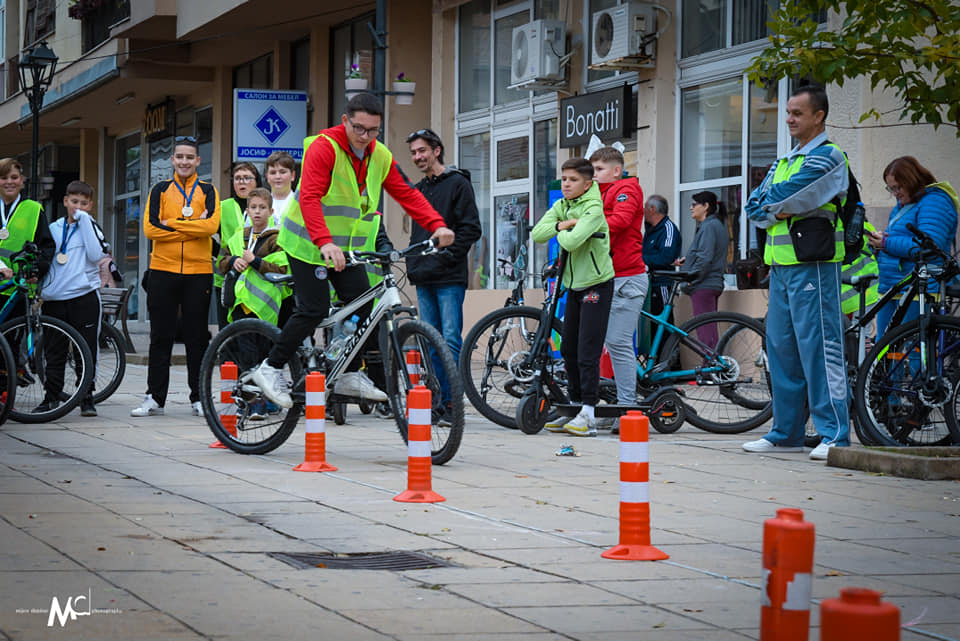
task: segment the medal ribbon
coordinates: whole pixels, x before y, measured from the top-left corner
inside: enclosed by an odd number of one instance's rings
[[[180,185],[175,176],[174,179],[174,183],[178,189],[185,199],[184,207],[191,207],[191,204],[194,193],[199,182],[199,177],[196,178],[193,186],[188,197],[185,188]]]
[[[255,245],[259,237],[263,232],[259,233],[254,232],[251,227],[251,232],[248,240],[247,247],[248,250],[253,251],[252,249]]]
[[[8,209],[1,200],[0,202],[0,227],[6,229],[9,219],[13,214],[21,198],[19,193],[16,199]]]
[[[70,232],[68,237],[67,231],[70,225],[65,218],[64,223],[62,237],[62,241],[60,246],[59,253],[66,254],[66,247],[69,241],[76,232],[79,226],[79,222],[75,223]]]

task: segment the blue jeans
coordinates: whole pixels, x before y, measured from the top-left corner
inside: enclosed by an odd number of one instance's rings
[[[463,313],[463,303],[465,295],[465,285],[421,285],[416,287],[420,317],[441,332],[445,341],[453,354],[454,360],[458,361],[462,343]],[[431,354],[436,372],[437,370],[442,393],[441,401],[445,403],[450,399],[449,385],[437,355]]]
[[[847,401],[848,394],[844,358],[839,289],[840,263],[825,262],[773,267],[770,274],[769,305],[766,324],[767,349],[773,400],[773,429],[763,438],[777,445],[798,446],[803,444],[806,416],[801,400],[806,397],[816,430],[823,441],[843,446],[849,445],[849,417]]]

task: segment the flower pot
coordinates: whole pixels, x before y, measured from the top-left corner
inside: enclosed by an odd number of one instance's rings
[[[416,82],[393,82],[393,92],[408,92],[410,95],[396,95],[396,104],[407,105],[412,104],[414,95],[412,95],[415,91],[416,86]]]
[[[345,92],[348,99],[357,93],[366,90],[368,85],[368,80],[365,78],[345,78]]]

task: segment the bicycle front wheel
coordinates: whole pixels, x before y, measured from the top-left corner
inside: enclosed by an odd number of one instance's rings
[[[219,332],[209,345],[202,360],[200,376],[200,393],[206,421],[216,438],[233,451],[243,454],[264,454],[272,451],[284,443],[295,428],[302,411],[302,404],[296,403],[289,409],[282,408],[268,401],[252,382],[243,382],[245,375],[264,361],[281,333],[277,327],[258,319],[243,319],[231,323]],[[284,374],[288,381],[300,381],[302,374],[300,363],[295,356],[286,366]],[[232,362],[237,368],[237,379],[221,366]],[[230,425],[235,416],[235,427]]]
[[[407,406],[407,393],[415,386],[407,370],[407,355],[414,351],[419,357],[420,371],[418,384],[426,386],[431,392],[431,456],[433,465],[441,465],[452,459],[460,446],[464,427],[463,389],[455,360],[440,332],[430,325],[418,319],[401,321],[390,335],[381,337],[388,344],[380,351],[386,355],[385,366],[387,391],[401,436],[406,443],[408,439]]]
[[[876,444],[892,446],[916,446],[947,445],[953,442],[953,433],[957,431],[955,412],[948,410],[949,401],[956,398],[955,389],[960,378],[960,319],[934,315],[928,319],[929,325],[926,339],[933,355],[926,364],[926,376],[921,363],[921,333],[918,319],[887,332],[868,355],[858,373],[854,396],[855,408],[863,429]]]
[[[7,419],[14,405],[17,391],[17,371],[16,360],[9,344],[4,337],[0,333],[0,368],[0,414],[0,424],[3,424]]]
[[[100,331],[93,387],[93,401],[97,404],[104,402],[117,390],[122,381],[125,374],[126,362],[125,350],[126,342],[121,332],[110,324],[102,322]]]
[[[772,417],[772,398],[765,347],[764,329],[760,322],[747,316],[731,312],[713,312],[701,315],[683,324],[680,329],[688,335],[672,334],[664,346],[658,366],[653,370],[661,376],[660,384],[685,384],[679,387],[686,409],[686,420],[695,426],[708,432],[729,434],[743,432],[759,427]],[[710,345],[714,336],[717,341],[715,346]]]
[[[18,390],[10,416],[13,420],[23,423],[47,422],[61,418],[74,409],[88,392],[92,383],[94,368],[93,358],[86,342],[72,326],[57,318],[40,315],[38,330],[28,332],[26,318],[17,318],[0,325],[0,331],[13,349],[17,365],[17,378]]]
[[[526,365],[540,324],[541,310],[527,306],[511,306],[495,310],[481,318],[468,334],[461,348],[459,370],[466,395],[474,407],[486,418],[504,427],[518,429],[516,417],[521,398],[532,380],[534,372]],[[551,340],[558,341],[562,331],[562,323],[553,318]],[[560,364],[559,358],[553,362]]]

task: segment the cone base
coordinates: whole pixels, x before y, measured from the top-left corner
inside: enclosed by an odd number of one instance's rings
[[[215,449],[229,449],[229,448],[219,441],[215,441],[208,446],[208,448]]]
[[[337,471],[338,468],[324,461],[322,462],[306,462],[306,461],[291,469],[294,471],[307,472],[320,472]]]
[[[446,498],[431,490],[406,490],[393,498],[394,501],[403,502],[426,503],[441,502],[446,500]]]
[[[631,560],[652,561],[669,559],[669,555],[652,546],[640,545],[625,545],[621,544],[613,547],[600,554],[604,558],[619,560]]]

